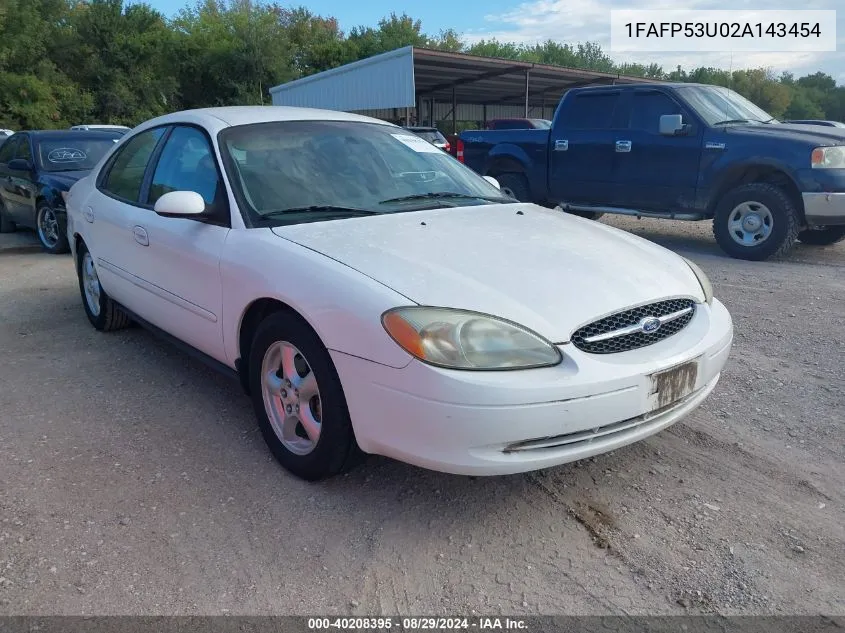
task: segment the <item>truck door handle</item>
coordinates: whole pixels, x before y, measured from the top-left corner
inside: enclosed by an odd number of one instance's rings
[[[617,152],[622,153],[626,153],[631,151],[632,146],[632,142],[628,140],[617,140],[615,146]]]
[[[568,151],[568,140],[555,140],[554,145],[554,151]]]
[[[149,239],[147,231],[142,227],[137,225],[133,227],[133,232],[134,238],[136,242],[143,246],[149,246]]]

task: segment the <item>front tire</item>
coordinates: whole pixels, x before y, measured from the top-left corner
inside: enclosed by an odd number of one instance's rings
[[[288,312],[277,312],[267,317],[258,327],[251,346],[248,371],[251,397],[261,433],[274,456],[281,465],[296,476],[309,481],[321,480],[351,469],[362,455],[356,442],[341,383],[329,353],[316,334],[300,317]]]
[[[802,231],[798,234],[798,240],[804,244],[816,246],[825,246],[834,244],[839,242],[845,240],[845,225],[840,226],[832,226],[819,229],[809,229]]]
[[[95,329],[106,332],[121,329],[129,326],[131,322],[128,316],[115,301],[110,298],[100,284],[93,258],[84,243],[80,243],[77,256],[77,271],[80,291],[84,309],[88,320]]]
[[[69,252],[69,247],[66,232],[66,223],[54,209],[49,205],[45,203],[38,204],[36,215],[36,231],[40,242],[44,251],[51,254],[62,254]]]
[[[11,233],[16,231],[16,223],[9,219],[5,206],[2,200],[0,200],[0,233]]]
[[[774,257],[782,257],[793,247],[801,229],[798,210],[785,191],[773,184],[759,182],[740,185],[724,195],[717,205],[713,223],[714,236],[720,247],[731,257],[751,261],[761,261]]]

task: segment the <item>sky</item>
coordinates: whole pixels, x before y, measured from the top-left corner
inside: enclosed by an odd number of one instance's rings
[[[800,75],[821,71],[832,75],[840,85],[845,85],[845,2],[837,0],[685,0],[684,9],[837,9],[837,51],[825,53],[761,53],[737,55],[714,53],[615,53],[610,50],[610,10],[627,8],[646,9],[677,8],[677,3],[670,0],[459,0],[427,0],[406,5],[386,0],[365,0],[361,2],[346,0],[294,0],[288,4],[307,7],[314,13],[336,17],[345,31],[359,25],[374,26],[380,18],[392,12],[404,12],[421,21],[425,32],[436,33],[442,29],[455,28],[467,41],[494,38],[504,41],[532,43],[549,39],[567,43],[596,41],[618,62],[658,63],[668,70],[680,65],[688,69],[703,66],[738,69],[754,67],[770,67],[778,73],[785,70]],[[187,4],[186,0],[145,0],[168,16],[174,15]]]

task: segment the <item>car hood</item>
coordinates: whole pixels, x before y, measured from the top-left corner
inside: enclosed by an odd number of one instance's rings
[[[44,172],[41,179],[43,182],[61,190],[67,190],[80,179],[88,175],[91,172],[88,170],[76,170],[64,172]]]
[[[751,136],[762,136],[768,139],[775,137],[790,140],[807,142],[820,146],[845,144],[845,128],[840,128],[811,125],[789,124],[773,124],[769,125],[733,125],[726,127],[726,133],[731,134],[741,134]]]
[[[612,227],[530,204],[472,206],[391,214],[273,227],[274,234],[339,261],[384,284],[417,304],[467,309],[498,316],[519,323],[557,343],[566,342],[577,327],[627,307],[681,295],[703,301],[703,292],[694,274],[680,257],[661,247]]]

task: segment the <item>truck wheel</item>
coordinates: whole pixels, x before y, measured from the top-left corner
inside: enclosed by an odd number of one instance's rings
[[[568,213],[580,217],[591,220],[597,220],[605,214],[602,212],[596,212],[576,210],[572,210],[570,211],[565,211]]]
[[[495,176],[499,183],[502,192],[516,199],[521,202],[530,202],[530,192],[527,180],[523,174],[517,173],[505,173]]]
[[[741,185],[728,192],[718,203],[714,217],[713,230],[715,238],[721,249],[734,258],[755,261],[762,261],[774,256],[782,257],[792,248],[799,234],[800,228],[799,214],[794,204],[782,189],[773,184],[758,182]]]
[[[5,209],[4,203],[0,199],[0,233],[10,233],[16,231],[16,224],[11,220],[7,217],[7,213]]]
[[[835,244],[845,239],[845,225],[841,226],[834,226],[816,229],[809,229],[802,231],[798,234],[798,240],[804,244],[818,246],[823,246]]]

